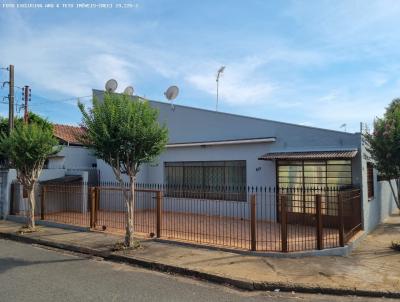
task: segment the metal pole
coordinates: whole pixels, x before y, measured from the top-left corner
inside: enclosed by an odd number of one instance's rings
[[[317,194],[315,197],[316,203],[316,216],[317,242],[317,249],[322,250],[323,248],[323,230],[322,211],[322,196],[321,194]]]
[[[29,118],[28,103],[30,91],[29,90],[29,86],[25,86],[24,89],[24,123],[28,123]]]
[[[287,232],[287,205],[286,198],[287,200],[287,195],[281,195],[281,238],[282,252],[288,252]]]
[[[339,245],[342,247],[344,247],[345,243],[344,228],[344,220],[343,201],[341,192],[338,192],[337,198],[338,198],[338,220],[339,238]]]
[[[156,209],[157,213],[156,214],[156,237],[159,238],[161,237],[162,221],[162,191],[157,191],[156,196],[156,202],[157,200]]]
[[[9,129],[8,128],[9,132],[10,135],[14,127],[14,65],[10,65],[9,68],[9,114],[9,119],[8,123]]]
[[[251,205],[250,203],[251,209],[251,227],[250,231],[251,235],[251,251],[256,251],[257,246],[256,229],[256,194],[252,194],[251,197]]]
[[[216,102],[216,111],[218,111],[218,106],[219,90],[219,73],[216,80],[217,85],[217,89]]]
[[[95,213],[96,209],[95,205],[96,201],[96,191],[95,187],[91,187],[90,190],[90,199],[91,203],[90,214],[90,226],[91,228],[95,228]]]
[[[218,111],[218,107],[219,91],[219,81],[220,77],[223,72],[225,68],[225,66],[222,66],[217,72],[216,83],[217,81],[217,92],[216,107],[216,111]]]

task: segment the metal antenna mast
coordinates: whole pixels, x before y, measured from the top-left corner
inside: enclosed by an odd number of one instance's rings
[[[219,80],[222,73],[224,72],[225,66],[223,66],[217,71],[216,84],[217,82],[217,86],[216,103],[216,111],[218,111],[218,107],[219,93]]]

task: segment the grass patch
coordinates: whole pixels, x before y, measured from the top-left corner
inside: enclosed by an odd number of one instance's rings
[[[137,249],[142,248],[140,241],[136,240],[135,239],[134,244],[132,247],[127,247],[124,242],[119,242],[115,243],[113,247],[112,246],[112,250],[113,252],[120,251],[124,251],[133,250]]]
[[[17,234],[21,235],[26,234],[37,232],[41,231],[41,228],[37,226],[34,228],[28,227],[30,226],[24,225],[26,226],[22,226],[17,232]]]

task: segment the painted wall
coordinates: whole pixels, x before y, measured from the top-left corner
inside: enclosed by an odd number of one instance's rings
[[[0,170],[0,219],[4,219],[9,213],[10,208],[11,192],[11,183],[16,180],[16,175],[17,177],[16,171],[15,169],[11,169],[9,170]]]
[[[360,134],[355,134],[298,125],[224,113],[189,107],[176,105],[175,110],[171,110],[170,104],[161,102],[150,101],[151,105],[159,110],[159,122],[166,124],[169,130],[169,143],[179,143],[269,137],[275,137],[277,142],[254,144],[196,147],[168,148],[155,163],[143,168],[137,181],[151,183],[164,183],[163,162],[168,161],[181,161],[246,160],[247,170],[247,185],[275,186],[275,172],[274,163],[270,161],[261,161],[257,158],[268,152],[318,150],[356,149],[360,148]],[[112,171],[103,164],[97,163],[104,181],[115,180]],[[356,165],[353,170],[357,180],[360,181],[360,166]],[[94,96],[101,100],[103,96],[103,91],[93,90]],[[262,170],[256,171],[259,166]]]
[[[88,168],[92,167],[92,165],[96,163],[96,158],[93,154],[91,150],[78,146],[64,146],[60,153],[60,155],[64,155],[65,157],[65,161],[64,163],[66,168],[70,169],[77,168]]]
[[[169,130],[169,143],[175,143],[207,141],[254,138],[265,137],[276,137],[277,141],[273,146],[273,150],[308,150],[325,148],[327,150],[340,147],[347,148],[359,145],[359,135],[355,134],[317,128],[280,122],[225,113],[183,106],[176,105],[175,110],[171,110],[170,104],[156,101],[149,101],[151,105],[159,110],[159,122],[166,124]],[[104,91],[93,90],[93,95],[102,101]]]
[[[368,153],[363,143],[360,148],[362,152],[360,159],[360,164],[362,168],[362,182],[361,191],[363,202],[363,210],[362,212],[365,232],[369,232],[376,228],[377,225],[385,220],[390,215],[397,212],[398,213],[390,187],[388,182],[378,182],[377,179],[378,171],[374,169],[373,176],[374,174],[374,194],[373,198],[368,198],[367,175]],[[397,188],[395,182],[391,181],[396,189]]]
[[[57,168],[72,169],[92,168],[93,164],[96,164],[96,158],[93,154],[91,150],[88,149],[81,146],[62,146],[61,151],[56,155],[64,158],[57,157],[49,159],[48,168],[51,169]]]
[[[160,157],[156,162],[147,166],[147,175],[146,179],[148,183],[164,183],[164,162],[189,161],[201,161],[246,160],[246,180],[248,185],[255,186],[275,186],[275,165],[273,161],[258,160],[258,157],[264,154],[270,150],[273,143],[260,143],[258,144],[234,145],[218,146],[196,147],[168,148]]]
[[[74,171],[72,172],[66,171],[64,176],[74,175],[78,175],[82,177],[82,183],[71,185],[60,186],[56,185],[56,186],[49,185],[47,186],[45,202],[46,213],[55,213],[59,212],[70,211],[84,213],[88,212],[88,189],[87,185],[88,177],[88,171]]]
[[[115,174],[114,173],[111,167],[102,160],[101,159],[97,159],[97,168],[100,172],[100,181],[103,182],[116,182]],[[147,178],[147,165],[143,165],[140,170],[137,176],[137,180],[135,180],[139,183],[145,183],[148,181]],[[129,182],[129,178],[125,175],[123,175],[123,178],[125,182]]]
[[[377,200],[380,200],[382,203],[380,211],[380,222],[384,221],[388,216],[395,214],[400,214],[394,199],[389,183],[386,181],[378,181],[377,184],[376,192]],[[393,179],[391,182],[395,190],[397,189],[397,185]]]
[[[55,156],[48,159],[47,169],[63,169],[65,166],[65,157],[63,156]]]

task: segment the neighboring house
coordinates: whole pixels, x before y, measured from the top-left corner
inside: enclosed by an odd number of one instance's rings
[[[349,133],[238,115],[176,105],[174,111],[168,103],[149,101],[151,105],[159,110],[159,121],[166,124],[169,130],[169,141],[165,151],[155,163],[144,165],[138,176],[138,182],[174,185],[192,185],[207,190],[207,186],[254,186],[306,188],[313,187],[356,187],[361,188],[363,229],[367,231],[371,230],[394,210],[395,206],[390,194],[390,189],[386,184],[378,183],[376,173],[366,159],[366,151],[363,145],[361,133]],[[97,166],[100,171],[103,181],[116,181],[111,168],[101,160],[97,160]],[[104,92],[93,89],[93,96],[101,100]]]
[[[90,150],[84,147],[79,141],[79,136],[83,133],[84,129],[80,127],[56,124],[53,127],[54,135],[59,141],[61,149],[58,153],[49,157],[39,178],[39,183],[45,185],[50,188],[56,186],[65,185],[64,190],[69,193],[63,195],[59,192],[48,192],[47,197],[52,200],[48,203],[52,205],[46,210],[53,211],[63,208],[66,203],[71,208],[81,211],[86,212],[87,208],[87,194],[79,194],[79,204],[76,202],[65,202],[71,199],[76,200],[77,194],[67,191],[67,186],[74,186],[73,191],[86,192],[88,184],[97,184],[99,180],[99,172],[96,167],[96,159]],[[27,206],[27,195],[21,184],[15,183],[14,187],[13,198],[10,211],[14,213],[21,213],[25,211]],[[41,192],[37,189],[36,194],[36,203],[40,202],[40,197]],[[38,214],[40,210],[39,205],[37,207]],[[79,189],[75,189],[78,185]],[[5,208],[5,212],[9,211]]]
[[[54,124],[53,127],[54,135],[59,141],[62,148],[60,152],[55,155],[50,157],[47,164],[47,168],[51,169],[54,168],[77,169],[90,169],[96,167],[96,159],[93,155],[91,151],[83,147],[82,143],[80,143],[79,138],[84,132],[84,128],[80,127],[68,125]]]
[[[68,125],[54,124],[53,127],[54,135],[60,142],[61,149],[57,154],[50,156],[46,163],[45,167],[40,178],[40,181],[63,177],[73,175],[80,175],[86,172],[87,176],[82,178],[85,182],[96,183],[99,181],[99,172],[96,167],[97,167],[96,158],[91,151],[83,146],[79,139],[79,138],[85,130],[81,127]]]

